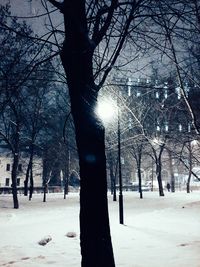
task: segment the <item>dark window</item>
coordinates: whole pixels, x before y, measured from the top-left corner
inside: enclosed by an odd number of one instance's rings
[[[17,178],[17,186],[20,186],[20,178]]]
[[[5,182],[5,186],[9,186],[10,180],[9,178],[6,178]]]
[[[21,173],[22,169],[22,164],[19,164],[18,167],[18,171],[20,171]]]
[[[10,171],[10,164],[7,164],[6,166],[6,170],[9,171]]]

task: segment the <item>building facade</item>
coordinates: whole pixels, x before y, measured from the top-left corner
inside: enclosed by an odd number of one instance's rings
[[[11,188],[12,184],[11,176],[13,159],[11,155],[9,154],[1,154],[0,157],[0,189],[7,189]],[[40,187],[42,187],[43,182],[42,181],[42,159],[40,158],[35,158],[33,164],[33,168],[34,186],[35,188]],[[18,168],[17,184],[18,188],[23,188],[24,186],[24,181],[26,176],[26,172],[28,164],[28,160],[30,160],[26,157],[21,157],[19,161]]]

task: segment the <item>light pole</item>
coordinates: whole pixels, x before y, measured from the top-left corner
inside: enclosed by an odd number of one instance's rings
[[[98,116],[100,117],[104,124],[108,123],[113,117],[117,117],[117,136],[118,154],[118,161],[119,167],[118,165],[119,177],[119,220],[120,224],[124,224],[123,204],[123,191],[122,176],[122,172],[121,165],[122,167],[121,158],[121,131],[120,118],[119,99],[119,94],[118,96],[117,105],[111,98],[109,101],[107,97],[106,100],[101,100],[98,102],[97,111],[96,111]],[[116,115],[116,110],[117,112],[117,116]]]
[[[118,135],[118,154],[119,170],[119,220],[120,224],[124,224],[123,207],[123,191],[122,178],[121,161],[121,133],[120,116],[120,111],[118,106],[118,123],[117,121],[118,127],[117,131]]]

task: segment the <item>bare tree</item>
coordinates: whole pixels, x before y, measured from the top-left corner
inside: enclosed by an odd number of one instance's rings
[[[124,19],[116,20],[120,6],[116,0],[112,0],[110,4],[104,3],[98,3],[94,1],[87,2],[78,0],[69,2],[65,1],[61,3],[57,1],[51,0],[49,1],[58,8],[63,13],[64,17],[65,39],[62,50],[61,57],[67,78],[71,101],[71,108],[75,126],[77,146],[79,155],[81,183],[80,202],[80,219],[81,241],[82,266],[111,266],[115,266],[110,235],[107,200],[106,165],[104,138],[104,127],[94,113],[99,90],[116,61],[124,44],[131,23],[133,19],[133,15],[136,11],[141,1],[131,1],[130,4],[125,4],[126,15]],[[93,59],[96,49],[103,40],[106,41],[107,34],[110,34],[116,22],[121,23],[120,31],[117,44],[107,64],[103,66],[102,78],[98,85],[95,84],[94,65]],[[94,186],[99,190],[94,190]]]

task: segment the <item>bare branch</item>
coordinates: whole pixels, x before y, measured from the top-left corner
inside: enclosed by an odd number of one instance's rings
[[[114,11],[117,6],[118,0],[112,0],[108,13],[107,17],[104,24],[100,30],[98,32],[97,29],[99,24],[98,19],[99,21],[99,16],[101,16],[101,10],[97,16],[97,25],[95,25],[94,30],[95,28],[96,34],[94,31],[93,40],[95,42],[96,46],[100,43],[102,39],[105,35],[109,27],[112,20]]]
[[[48,0],[52,5],[59,9],[62,14],[63,12],[63,1],[62,3],[58,2],[55,0]]]

